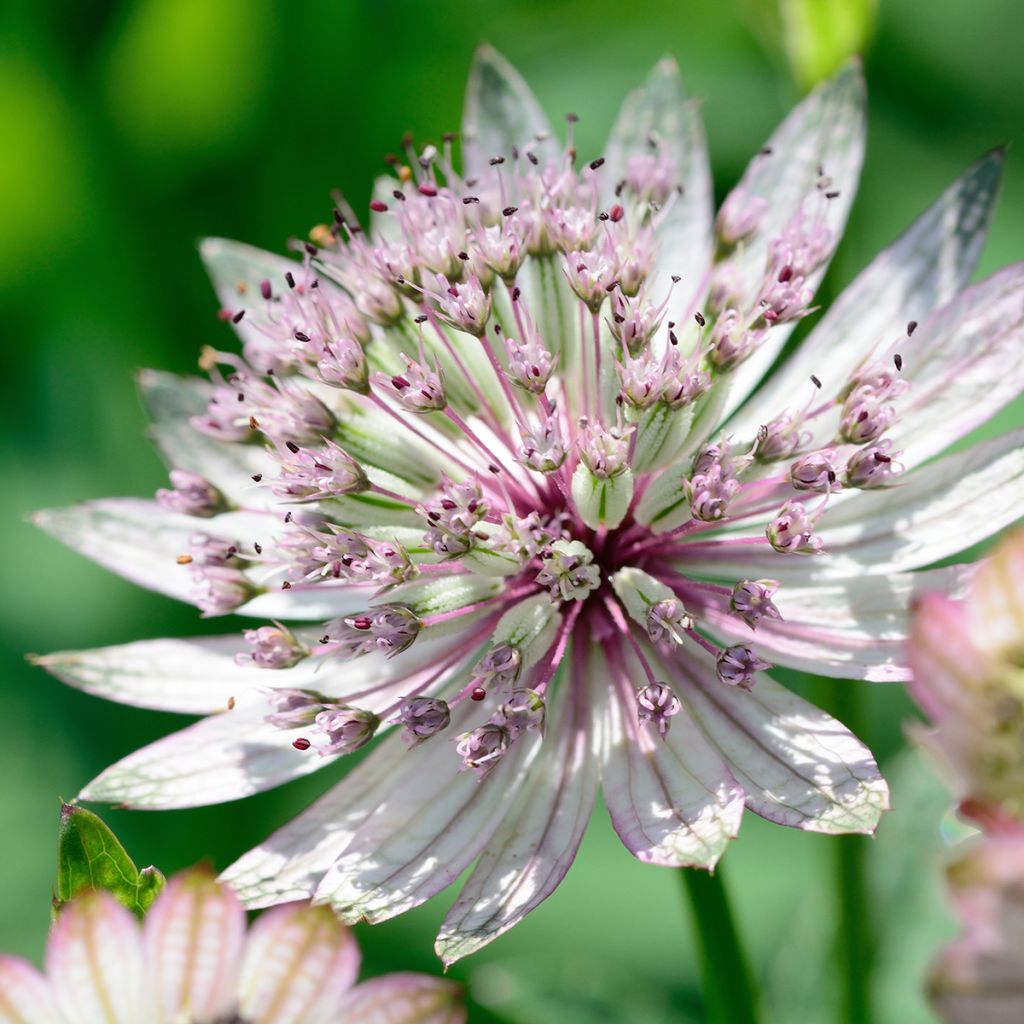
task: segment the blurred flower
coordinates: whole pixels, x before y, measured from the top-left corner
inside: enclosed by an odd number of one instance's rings
[[[262,906],[315,895],[349,920],[383,920],[422,903],[476,864],[437,941],[446,962],[475,950],[512,926],[552,892],[574,859],[600,785],[621,841],[645,863],[712,868],[739,827],[744,807],[777,823],[822,832],[873,831],[889,795],[870,752],[841,724],[762,674],[767,664],[868,680],[906,680],[903,616],[916,589],[957,588],[963,568],[913,572],[995,533],[1017,513],[1024,475],[1020,432],[940,460],[932,458],[1021,391],[1024,268],[1015,265],[964,291],[978,257],[1001,172],[1001,153],[981,159],[859,276],[778,372],[762,380],[811,304],[853,200],[864,148],[863,82],[848,66],[799,105],[754,158],[715,226],[702,125],[667,60],[626,101],[602,154],[578,166],[571,117],[562,147],[524,81],[495,51],[481,49],[471,74],[461,145],[413,146],[376,185],[365,225],[343,201],[292,261],[216,238],[201,249],[245,357],[204,351],[211,384],[150,373],[142,378],[160,446],[173,467],[210,481],[227,509],[200,521],[158,503],[126,499],[39,514],[41,526],[134,581],[218,611],[299,624],[246,636],[153,641],[41,659],[67,682],[112,699],[209,717],[116,763],[83,790],[86,798],[163,809],[233,800],[296,778],[401,722],[336,788],[225,873],[246,904]],[[189,477],[188,496],[208,493]]]
[[[913,613],[909,653],[913,675],[908,688],[932,722],[932,730],[917,729],[918,737],[947,770],[964,812],[984,826],[1009,814],[1024,823],[1024,530],[1008,534],[988,557],[980,563],[963,600],[957,601],[937,592],[919,597]]]
[[[107,892],[94,890],[81,895],[61,909],[47,943],[45,976],[20,958],[0,955],[0,1020],[21,1024],[90,1024],[101,1021],[123,1024],[200,1024],[242,1021],[253,1024],[460,1024],[465,1020],[458,985],[421,974],[390,974],[353,987],[361,957],[353,936],[328,907],[289,903],[266,912],[247,930],[245,911],[230,889],[198,869],[173,877],[149,910],[141,927],[134,916]]]
[[[949,1024],[1004,1024],[1024,1020],[1024,823],[991,834],[950,867],[948,875],[956,915],[962,927],[961,934],[941,951],[930,969],[928,988],[933,1007]]]

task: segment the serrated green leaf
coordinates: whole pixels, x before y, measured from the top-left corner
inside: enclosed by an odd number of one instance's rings
[[[61,811],[58,841],[58,870],[55,906],[57,910],[81,893],[90,890],[103,890],[109,892],[121,903],[139,917],[143,916],[165,884],[164,874],[152,866],[139,870],[109,827],[94,813],[76,805],[64,804]]]

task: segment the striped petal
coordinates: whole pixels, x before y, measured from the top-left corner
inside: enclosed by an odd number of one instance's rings
[[[205,806],[253,795],[314,771],[330,761],[311,750],[299,751],[292,746],[294,732],[281,730],[265,722],[269,704],[262,695],[243,695],[232,710],[216,714],[138,750],[105,770],[82,790],[81,799],[116,803],[135,808],[162,809]]]
[[[1013,264],[967,290],[923,321],[913,335],[889,346],[889,352],[898,351],[903,359],[903,375],[911,386],[908,393],[895,401],[900,416],[888,433],[906,466],[915,466],[944,449],[990,419],[1000,409],[1024,391],[1024,361],[1019,357],[1024,335],[1024,263]]]
[[[423,761],[430,748],[428,744],[408,751],[396,732],[382,742],[339,783],[292,821],[274,833],[260,845],[247,853],[223,873],[222,880],[231,885],[245,904],[253,909],[292,900],[307,899],[314,893],[322,878],[348,845],[362,824],[397,788],[406,773],[423,774]]]
[[[686,707],[671,718],[669,733],[662,739],[654,728],[640,727],[632,687],[625,693],[620,680],[606,675],[604,703],[608,735],[607,758],[603,769],[602,790],[615,830],[629,851],[642,861],[663,866],[713,868],[730,840],[738,834],[744,803],[743,791],[718,753],[705,740]],[[624,665],[613,669],[622,677]],[[593,668],[600,674],[600,660]]]
[[[105,891],[92,891],[79,896],[60,913],[49,938],[46,951],[46,970],[63,1024],[156,1024],[158,1019],[155,1007],[144,984],[144,964],[141,935],[134,916]]]
[[[785,689],[767,675],[759,675],[752,692],[727,686],[717,680],[712,657],[699,649],[690,649],[690,657],[669,664],[679,683],[682,695],[708,740],[719,750],[746,793],[746,806],[757,814],[779,824],[825,833],[873,832],[883,811],[888,808],[888,788],[869,750],[838,721]]]
[[[763,619],[754,631],[729,611],[727,598],[720,598],[705,591],[695,591],[686,604],[716,638],[726,643],[754,643],[759,653],[776,665],[831,676],[880,682],[905,682],[912,676],[906,658],[907,610],[915,595],[934,588],[962,595],[970,574],[965,566],[927,572],[856,577],[804,585],[783,583],[774,599],[782,620]]]
[[[59,1024],[53,997],[46,980],[34,966],[19,958],[7,955],[0,955],[0,1024]]]
[[[824,554],[814,558],[780,555],[765,544],[737,545],[712,541],[680,544],[678,563],[688,573],[707,574],[721,578],[743,579],[755,574],[808,584],[866,573],[884,575],[923,567],[969,548],[1014,522],[1024,501],[1024,430],[1018,430],[939,459],[907,474],[895,487],[857,492],[824,513],[818,531],[824,541]],[[762,527],[742,534],[763,539]]]
[[[179,555],[188,551],[192,535],[203,533],[229,541],[266,542],[278,532],[279,520],[272,515],[257,513],[228,513],[208,519],[198,519],[169,512],[154,501],[115,497],[61,509],[43,510],[32,515],[33,522],[65,544],[113,572],[141,586],[190,603],[196,603],[192,566],[176,564]],[[331,586],[267,591],[236,610],[243,614],[284,619],[307,618],[326,618],[353,613],[365,607],[374,588],[347,586]]]
[[[739,437],[753,437],[759,425],[768,422],[801,395],[813,373],[823,384],[817,401],[831,401],[858,367],[889,347],[891,338],[904,335],[909,320],[922,320],[932,311],[953,299],[971,276],[979,258],[1001,182],[1005,154],[995,150],[972,166],[896,241],[877,256],[845,290],[794,354],[739,411],[730,426]],[[813,429],[818,421],[810,422],[807,429]],[[828,440],[818,431],[819,442]]]
[[[240,506],[284,510],[287,506],[273,498],[266,488],[258,488],[251,477],[256,473],[275,475],[278,469],[262,445],[220,441],[193,429],[190,418],[206,409],[213,387],[205,380],[144,369],[138,378],[142,398],[153,423],[151,431],[164,459],[172,466],[188,469],[205,476]],[[455,468],[443,456],[417,438],[394,432],[394,421],[377,410],[358,406],[352,398],[339,399],[336,393],[325,388],[318,391],[312,382],[304,383],[341,417],[337,429],[339,443],[374,477],[386,470],[402,481],[422,487],[436,484],[440,467]],[[355,495],[342,500],[334,511],[361,517],[367,526],[383,520],[370,516],[369,495]]]
[[[696,102],[685,97],[675,60],[665,58],[656,65],[640,88],[628,96],[623,105],[605,147],[605,167],[602,172],[604,202],[612,203],[614,185],[625,177],[629,157],[650,151],[651,140],[656,141],[658,154],[673,161],[675,180],[683,190],[672,199],[658,230],[662,242],[656,265],[652,299],[656,305],[665,297],[671,275],[681,276],[682,294],[692,297],[684,308],[695,302],[711,263],[713,202],[710,170],[703,128]]]
[[[481,781],[472,772],[462,771],[450,744],[427,743],[425,755],[396,781],[396,787],[362,825],[320,883],[315,896],[317,902],[330,902],[346,921],[382,921],[416,907],[455,881],[484,849],[518,791],[536,755],[540,737],[533,734],[520,736],[494,770]]]
[[[239,993],[239,1010],[242,1017],[253,1024],[335,1024],[339,1019],[339,1006],[358,973],[360,961],[359,949],[350,931],[325,907],[312,907],[307,904],[292,904],[274,908],[261,916],[251,929],[246,947]]]
[[[414,973],[393,973],[358,985],[346,997],[336,1024],[465,1024],[466,1011],[463,1005],[460,986],[450,981]]]
[[[139,374],[138,385],[144,404],[152,422],[149,431],[165,461],[171,466],[199,474],[215,485],[230,502],[241,506],[264,505],[266,492],[258,489],[252,478],[256,474],[273,475],[278,468],[261,445],[222,442],[197,430],[190,424],[191,417],[205,412],[212,388],[208,382],[195,378],[181,378],[172,374],[146,369]]]
[[[147,914],[142,935],[148,968],[148,984],[152,987],[164,1021],[175,1021],[182,1015],[189,1020],[214,1020],[234,1010],[246,928],[245,914],[235,896],[203,870],[193,870],[171,878]]]
[[[737,188],[750,196],[763,198],[770,204],[756,233],[723,262],[742,280],[747,304],[753,302],[764,272],[769,243],[806,205],[806,214],[811,215],[816,204],[826,202],[815,187],[822,169],[833,181],[831,190],[839,193],[825,206],[824,223],[837,241],[842,234],[857,188],[864,151],[865,129],[865,95],[863,77],[858,64],[850,64],[817,88],[790,113],[748,167]],[[761,347],[732,374],[723,419],[740,406],[774,362],[795,324],[774,327]],[[827,269],[827,262],[807,278],[810,286],[815,288]]]
[[[66,683],[91,694],[130,705],[186,714],[211,714],[225,710],[230,700],[251,691],[284,688],[312,689],[332,697],[391,702],[390,690],[374,697],[368,692],[406,679],[411,687],[418,673],[450,649],[452,638],[425,636],[398,660],[372,653],[351,663],[312,657],[289,669],[270,670],[236,664],[235,655],[252,651],[240,634],[223,636],[184,639],[166,638],[82,651],[57,652],[33,660]]]
[[[488,161],[496,157],[512,158],[514,149],[521,151],[538,137],[547,140],[533,146],[533,151],[542,162],[555,154],[549,123],[532,91],[517,71],[492,47],[485,45],[477,49],[468,80],[462,127],[463,155],[463,176],[469,178],[478,177],[489,170]]]
[[[285,290],[285,273],[298,273],[302,268],[302,263],[243,243],[224,238],[210,237],[200,241],[199,252],[222,308],[234,312],[245,310],[245,317],[233,326],[243,344],[252,343],[264,348],[268,342],[259,328],[269,323],[266,311],[267,303],[261,296],[261,282],[269,280],[275,292]],[[333,287],[327,282],[321,282],[320,287]]]
[[[547,728],[547,735],[527,780],[499,826],[442,925],[435,949],[446,965],[475,952],[519,922],[551,894],[564,877],[576,855],[596,799],[603,742],[601,723],[591,721],[589,693],[594,684],[582,675],[569,684],[573,690],[556,701],[555,715]]]

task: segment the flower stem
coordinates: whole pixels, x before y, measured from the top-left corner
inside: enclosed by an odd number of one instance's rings
[[[688,895],[700,950],[702,985],[708,1024],[758,1024],[757,997],[748,965],[731,912],[719,867],[714,874],[694,869],[682,869],[681,878]]]
[[[870,905],[865,878],[865,857],[868,837],[860,835],[843,835],[834,838],[835,874],[839,899],[838,917],[834,951],[836,968],[841,982],[839,1021],[843,1024],[871,1024],[874,1018],[870,1001],[870,983],[873,966],[873,942],[869,910]],[[833,703],[835,715],[859,736],[863,730],[863,712],[859,690],[855,687],[837,687]]]

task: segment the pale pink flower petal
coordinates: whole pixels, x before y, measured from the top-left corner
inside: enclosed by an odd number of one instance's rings
[[[1024,533],[1017,531],[1004,538],[989,557],[981,563],[964,600],[957,601],[942,593],[927,593],[915,604],[908,650],[913,675],[909,685],[911,694],[935,725],[931,731],[918,730],[918,739],[934,754],[949,777],[950,785],[972,816],[981,819],[1006,813],[1019,817],[1024,811],[1024,721],[1020,683],[1020,653],[1024,644]]]
[[[805,585],[867,573],[887,574],[921,568],[988,538],[1014,521],[1024,496],[1024,430],[1018,430],[931,462],[906,475],[897,487],[853,493],[822,518],[820,534],[828,557],[795,564],[793,558],[782,559],[770,550],[724,546],[710,552],[708,542],[699,540],[682,547],[678,561],[689,569],[718,576],[787,573],[793,581]]]
[[[83,788],[80,799],[107,801],[135,808],[158,809],[204,806],[252,795],[315,771],[321,766],[321,759],[292,745],[297,733],[277,728],[265,720],[270,709],[263,695],[251,694],[240,697],[236,707],[216,714],[138,750],[108,768]]]
[[[769,244],[801,212],[810,217],[821,216],[833,248],[842,233],[857,190],[865,145],[865,88],[860,66],[852,63],[821,84],[792,111],[749,164],[736,190],[746,196],[768,200],[768,206],[756,229],[732,258],[726,258],[721,267],[727,272],[735,267],[737,281],[747,297],[752,299],[760,280]],[[737,372],[721,415],[723,419],[740,406],[778,356],[791,327],[775,327],[770,339]],[[809,275],[808,284],[815,288],[828,266],[827,258]]]
[[[339,1004],[359,973],[360,953],[352,934],[327,907],[312,907],[307,904],[289,904],[269,910],[258,919],[249,932],[239,987],[239,1010],[243,1018],[253,1024],[335,1024],[339,1019]]]
[[[659,162],[672,170],[667,171],[680,187],[680,191],[665,198],[668,208],[660,228],[665,240],[655,264],[654,277],[656,284],[652,298],[656,305],[667,295],[671,276],[680,276],[679,293],[687,298],[684,309],[696,304],[711,264],[713,201],[711,178],[703,127],[695,100],[685,97],[676,63],[667,57],[657,64],[640,88],[627,96],[604,148],[603,197],[610,206],[615,203],[614,186],[628,174],[630,158],[646,152],[657,173]]]
[[[671,867],[685,866],[712,869],[730,841],[738,834],[743,811],[744,791],[719,754],[706,740],[686,709],[673,716],[666,736],[638,721],[636,697],[631,689],[625,693],[623,679],[614,679],[608,674],[604,699],[606,709],[607,757],[602,773],[603,793],[614,828],[628,849],[644,862]],[[601,677],[602,670],[592,657],[589,667]]]
[[[435,949],[446,965],[473,953],[515,925],[552,893],[573,862],[593,809],[599,781],[598,763],[603,754],[604,727],[593,728],[585,701],[578,699],[561,703],[560,711],[568,720],[550,722],[551,740],[542,746],[531,773],[488,844],[441,927]],[[600,680],[591,680],[590,688],[600,686]]]
[[[893,338],[904,336],[909,321],[926,317],[932,310],[950,301],[969,279],[977,263],[999,189],[1004,161],[1002,151],[994,151],[977,162],[950,186],[891,246],[879,253],[844,291],[786,363],[742,408],[733,422],[739,436],[753,436],[761,423],[769,421],[815,373],[822,382],[820,400],[833,399],[858,366],[887,350]]]
[[[33,522],[69,546],[134,583],[189,603],[197,603],[196,563],[179,564],[179,558],[195,547],[193,538],[200,532],[232,544],[238,540],[267,544],[280,530],[280,520],[265,514],[238,512],[201,520],[167,511],[154,502],[128,498],[101,500],[67,508],[35,512]],[[255,616],[287,619],[341,616],[364,608],[371,595],[354,587],[280,591],[280,580],[273,581],[275,589],[258,594],[263,582],[246,577],[247,584],[255,588],[251,596],[241,594],[232,610]]]
[[[244,660],[253,648],[241,635],[152,640],[92,650],[60,652],[35,658],[36,662],[65,682],[88,693],[130,705],[188,714],[215,714],[252,691],[266,692],[285,687],[314,690],[337,698],[359,698],[367,690],[408,679],[451,643],[451,637],[424,641],[409,652],[409,658],[399,662],[381,654],[368,656],[346,667],[316,659],[303,660],[292,667],[268,671]],[[368,700],[379,704],[380,696]]]
[[[981,425],[1024,390],[1024,362],[1019,357],[1024,328],[1024,263],[1017,263],[1001,270],[973,286],[923,320],[911,337],[892,342],[889,349],[902,355],[904,379],[910,383],[909,393],[900,401],[898,417],[889,434],[894,445],[904,453],[901,459],[908,467],[920,464]]]
[[[452,751],[439,743],[419,762],[416,773],[401,778],[384,803],[362,824],[347,846],[323,878],[315,894],[317,901],[330,902],[343,919],[353,923],[359,920],[382,921],[417,906],[453,882],[485,848],[524,779],[537,753],[538,736],[516,742],[491,772],[481,779],[473,772],[463,771],[442,784],[445,762],[452,766]]]
[[[337,1020],[337,1024],[465,1024],[466,1011],[459,998],[459,987],[455,983],[418,974],[396,973],[365,982],[352,989],[343,1003],[342,1014]]]
[[[63,1024],[155,1024],[158,1019],[153,993],[144,983],[144,964],[141,934],[134,916],[105,891],[83,893],[60,913],[47,944],[46,970]]]
[[[245,915],[236,897],[201,869],[172,877],[146,915],[143,934],[148,978],[164,1020],[173,1021],[184,1013],[189,1019],[214,1020],[234,1010],[246,925]]]
[[[970,574],[966,567],[959,566],[917,573],[862,576],[809,583],[783,581],[776,604],[782,619],[763,619],[754,631],[732,613],[723,597],[709,595],[705,604],[692,607],[707,624],[711,634],[728,642],[752,642],[776,665],[843,678],[860,678],[876,682],[906,682],[911,675],[906,656],[907,623],[906,608],[915,595],[934,588],[964,594]]]
[[[222,874],[222,879],[233,887],[247,906],[256,908],[311,897],[326,873],[348,845],[358,829],[401,783],[407,771],[419,774],[430,747],[421,747],[407,752],[396,732],[385,740],[338,784],[303,812],[233,864]]]
[[[716,684],[707,660],[694,651],[695,668],[688,659],[678,662],[681,678],[687,678],[692,685],[688,692],[692,713],[706,736],[718,749],[745,792],[747,808],[768,820],[811,831],[830,833],[874,831],[882,812],[888,808],[888,788],[869,750],[838,721],[761,674],[750,692]]]
[[[46,949],[46,977],[20,958],[0,955],[0,1024],[223,1024],[240,1020],[250,1024],[369,1024],[461,1024],[465,1018],[461,988],[449,982],[413,974],[389,974],[353,989],[362,957],[353,935],[328,907],[294,903],[272,908],[247,929],[246,915],[233,892],[201,868],[172,876],[147,912],[141,927],[133,915],[104,890],[89,890],[60,907]]]
[[[0,1024],[60,1024],[50,988],[44,976],[28,962],[13,956],[0,954]]]
[[[521,151],[533,144],[532,150],[540,160],[555,154],[550,125],[536,98],[522,77],[502,55],[489,46],[481,46],[477,51],[468,80],[461,134],[464,146],[463,160],[465,176],[471,178],[486,172],[491,159],[502,157],[511,159],[513,148]]]

